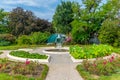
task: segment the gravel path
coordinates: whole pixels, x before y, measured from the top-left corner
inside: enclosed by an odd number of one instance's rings
[[[83,80],[81,76],[79,74],[75,68],[76,68],[77,64],[78,63],[73,63],[71,59],[70,58],[69,54],[49,54],[51,57],[50,63],[47,63],[48,67],[49,65],[49,70],[48,74],[46,78],[46,80]],[[46,48],[37,48],[35,49],[31,52],[35,52],[42,53],[42,50]],[[7,57],[5,56],[10,52],[8,51],[4,51],[4,54],[0,55],[0,59],[1,58]]]

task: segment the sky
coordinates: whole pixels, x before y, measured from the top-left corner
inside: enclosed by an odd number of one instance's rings
[[[35,16],[39,17],[39,18],[47,20],[51,22],[52,20],[52,18],[55,12],[57,5],[60,4],[61,0],[1,0],[0,3],[0,8],[1,8],[5,9],[3,10],[9,12],[9,11],[13,11],[11,10],[17,7],[21,7],[25,10],[29,10],[33,12]],[[80,3],[81,5],[81,0],[69,0],[71,1],[75,1]],[[66,1],[68,0],[64,0],[62,1]]]

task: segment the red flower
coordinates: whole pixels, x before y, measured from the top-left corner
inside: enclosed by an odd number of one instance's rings
[[[111,59],[114,59],[114,56],[112,56]]]
[[[30,64],[30,62],[27,58],[25,63],[26,65]]]
[[[107,63],[107,61],[104,61],[103,64],[106,65]]]
[[[94,64],[92,65],[95,67],[98,65]]]

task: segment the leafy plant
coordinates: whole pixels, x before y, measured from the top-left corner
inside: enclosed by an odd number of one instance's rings
[[[75,46],[71,46],[70,49],[70,53],[74,58],[79,59],[83,59],[94,58],[106,56],[111,54],[113,50],[114,49],[110,46],[106,45],[99,44],[101,45],[95,45],[95,44],[89,47],[90,48],[86,47],[88,48],[83,48],[77,45]]]
[[[35,32],[30,35],[30,39],[32,44],[38,44],[45,43],[47,40],[49,36],[49,33],[45,32],[47,33],[37,32]]]
[[[103,59],[99,59],[92,62],[88,61],[89,60],[84,60],[82,64],[85,70],[92,74],[101,75],[110,75],[117,72],[117,70],[120,66],[119,63],[120,63],[119,59],[120,60],[119,58],[114,59],[116,58],[113,56],[111,56],[111,57],[105,60]]]
[[[110,58],[104,59],[96,59],[95,61],[91,61],[85,60],[81,63],[83,64],[78,65],[76,68],[81,75],[85,80],[107,80],[105,79],[112,80],[119,80],[119,76],[120,64],[120,57],[111,56]]]
[[[119,37],[120,31],[119,24],[119,20],[114,20],[108,19],[104,21],[103,24],[100,29],[99,32],[100,36],[99,34],[99,38],[101,42],[101,43],[105,44],[109,44],[113,46],[120,46],[120,35]]]
[[[18,37],[17,42],[19,45],[26,44],[31,44],[31,42],[30,37],[26,35],[23,35]]]
[[[0,56],[2,53],[4,52],[0,52]]]
[[[37,53],[31,53],[24,51],[13,51],[9,53],[11,54],[10,55],[16,56],[19,57],[25,58],[38,59],[47,59],[48,56],[39,54]]]

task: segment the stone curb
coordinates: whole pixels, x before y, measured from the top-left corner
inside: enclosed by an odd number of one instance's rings
[[[44,50],[41,52],[45,53],[54,54],[69,54],[69,52],[50,52]]]

